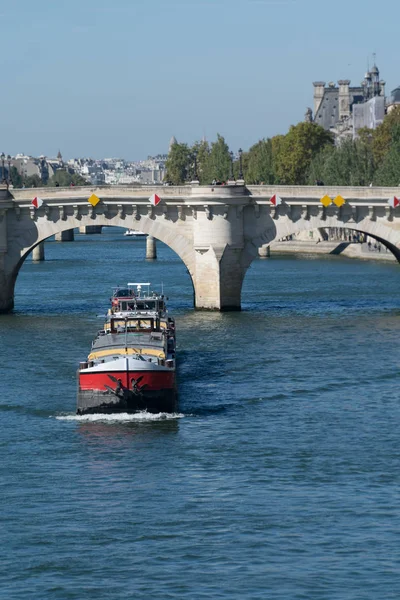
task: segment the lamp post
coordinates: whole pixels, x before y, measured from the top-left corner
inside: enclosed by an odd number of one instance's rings
[[[3,184],[6,183],[5,172],[5,155],[3,151],[0,156],[2,165],[2,182]]]
[[[230,154],[230,175],[229,179],[232,181],[234,181],[233,163],[234,157],[233,151],[231,151]]]
[[[21,163],[21,187],[25,188],[24,176],[25,174],[24,162],[22,160]]]
[[[43,161],[42,157],[39,157],[39,174],[41,182],[43,183]]]
[[[197,170],[197,153],[195,150],[193,153],[193,176],[192,181],[193,183],[197,183],[199,182]]]
[[[8,171],[8,185],[12,184],[11,175],[11,155],[7,155]]]
[[[243,152],[241,148],[240,147],[238,151],[239,157],[239,180],[243,180],[243,176],[242,161],[242,152]]]

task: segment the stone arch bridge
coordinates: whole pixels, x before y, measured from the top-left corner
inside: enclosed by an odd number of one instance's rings
[[[165,243],[178,254],[185,264],[192,279],[195,295],[195,307],[201,309],[240,310],[242,284],[246,271],[261,247],[283,237],[303,231],[324,227],[346,228],[366,233],[388,247],[400,262],[400,208],[392,209],[387,200],[399,193],[397,188],[352,188],[226,185],[222,186],[201,186],[195,184],[179,187],[119,186],[29,189],[9,189],[0,186],[0,312],[11,311],[14,305],[14,286],[20,267],[33,248],[50,236],[76,227],[94,225],[138,228]],[[339,194],[347,201],[340,208],[333,204],[324,208],[319,199],[325,194],[333,199]],[[153,192],[159,194],[163,201],[155,207],[148,201]],[[282,204],[276,207],[271,205],[270,199],[275,193],[282,198]],[[94,207],[87,200],[93,192],[102,200]],[[35,195],[43,199],[43,204],[38,210],[31,204]]]

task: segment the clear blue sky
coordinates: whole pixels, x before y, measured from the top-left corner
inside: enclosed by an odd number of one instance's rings
[[[60,148],[64,157],[89,156],[96,158],[114,156],[136,159],[167,151],[170,136],[191,143],[205,135],[211,142],[220,132],[233,150],[246,149],[261,138],[286,132],[289,126],[303,119],[306,108],[313,105],[313,80],[335,81],[345,77],[358,85],[374,52],[388,91],[400,85],[400,70],[398,58],[398,24],[400,20],[400,0],[392,0],[379,3],[374,0],[261,0],[93,0],[21,0],[14,2],[0,0],[2,95],[2,129],[0,152],[54,156]]]

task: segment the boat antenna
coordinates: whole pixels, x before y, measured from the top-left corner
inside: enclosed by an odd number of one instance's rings
[[[161,282],[161,290],[163,296],[163,282]]]

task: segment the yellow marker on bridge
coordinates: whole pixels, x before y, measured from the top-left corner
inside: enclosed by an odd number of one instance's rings
[[[88,198],[88,202],[94,207],[100,202],[100,198],[94,194],[93,194]]]
[[[334,204],[338,207],[341,207],[347,201],[340,195],[339,195],[333,200]]]
[[[323,206],[327,207],[332,203],[332,199],[327,195],[324,196],[324,197],[320,199],[320,201],[323,205]]]

